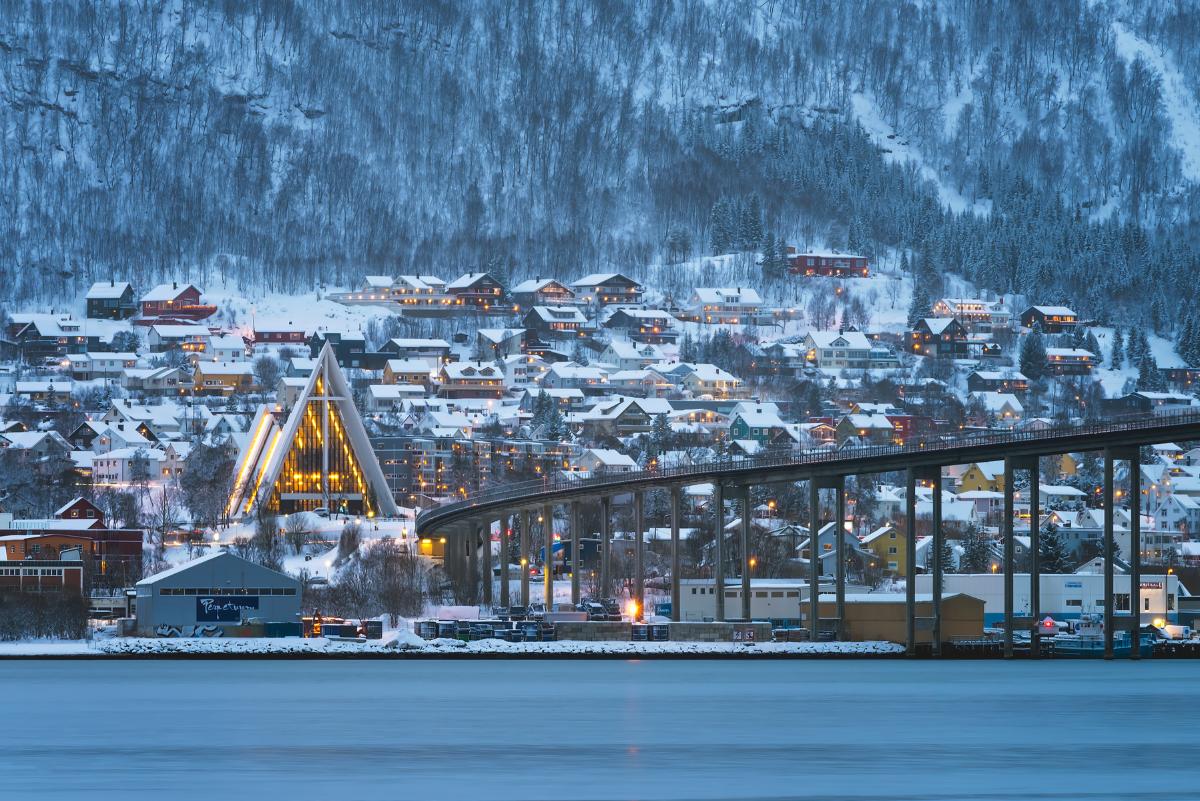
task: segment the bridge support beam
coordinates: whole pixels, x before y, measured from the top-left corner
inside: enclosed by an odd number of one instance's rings
[[[942,653],[942,616],[941,612],[943,591],[944,574],[947,566],[943,562],[942,555],[944,543],[942,483],[942,468],[938,466],[919,469],[918,476],[921,480],[931,482],[933,489],[931,494],[932,506],[931,533],[932,538],[931,547],[932,551],[929,563],[931,570],[931,592],[932,598],[930,628],[931,652],[934,657],[940,657]]]
[[[610,542],[611,500],[609,496],[601,496],[600,501],[600,579],[601,595],[606,597],[610,592]]]
[[[573,501],[570,506],[571,546],[572,551],[571,558],[571,596],[573,605],[579,605],[581,598],[580,574],[582,562],[580,555],[580,534],[581,520],[580,505],[578,501]]]
[[[553,528],[553,514],[554,508],[552,504],[544,504],[542,518],[542,529],[544,548],[543,581],[543,596],[547,613],[554,611],[554,585]]]
[[[1113,606],[1114,594],[1114,519],[1114,454],[1109,448],[1103,451],[1104,467],[1104,478],[1103,499],[1105,516],[1104,520],[1103,543],[1104,573],[1104,658],[1111,660],[1114,656]]]
[[[639,490],[634,494],[635,512],[635,566],[634,589],[636,608],[636,618],[639,622],[645,619],[644,612],[645,593],[644,588],[645,577],[644,552],[645,547],[644,532],[644,493]]]
[[[1014,622],[1014,577],[1015,555],[1014,530],[1014,464],[1012,458],[1006,457],[1004,461],[1004,508],[1001,532],[1002,537],[1004,578],[1003,582],[1004,602],[1004,626],[1003,657],[1010,660],[1014,654],[1013,626]]]
[[[530,601],[530,583],[529,579],[531,562],[530,553],[531,514],[529,509],[521,510],[519,550],[519,563],[521,567],[520,588],[521,605],[528,608]]]
[[[494,603],[494,592],[495,576],[492,561],[492,541],[491,536],[492,520],[484,519],[481,530],[481,547],[480,560],[482,587],[482,604],[490,609]]]
[[[1030,573],[1029,582],[1030,612],[1032,619],[1030,635],[1030,656],[1036,658],[1040,656],[1040,616],[1041,606],[1040,593],[1041,571],[1040,538],[1040,458],[1035,456],[1030,458],[1027,464],[1030,474],[1029,486],[1030,506]]]
[[[1131,648],[1130,657],[1133,661],[1140,659],[1140,633],[1142,608],[1141,591],[1141,518],[1140,460],[1135,452],[1128,456],[1128,484],[1130,523],[1130,553],[1128,557],[1130,565],[1130,610],[1132,617]]]
[[[680,527],[681,487],[673,486],[671,490],[671,556],[671,620],[678,623],[681,619],[680,550]]]
[[[480,577],[478,559],[478,545],[479,535],[482,524],[478,519],[472,519],[469,524],[466,540],[467,550],[467,573],[468,591],[467,596],[470,603],[477,605],[480,601],[479,589],[480,585]]]
[[[810,507],[809,528],[809,631],[810,641],[815,642],[819,640],[819,588],[820,566],[819,550],[820,512],[820,480],[813,476],[809,483],[809,503]]]
[[[906,508],[905,567],[906,584],[905,588],[906,640],[906,654],[911,657],[916,655],[916,596],[915,592],[916,532],[916,470],[911,467],[906,470],[906,491],[905,504]]]
[[[847,559],[845,548],[846,532],[845,528],[846,516],[845,478],[840,475],[836,480],[835,490],[836,496],[835,507],[837,524],[836,555],[837,562],[835,595],[836,599],[837,633],[837,639],[842,640],[846,635],[845,616],[845,594]]]
[[[516,515],[506,513],[500,520],[500,572],[501,576],[500,593],[500,605],[506,609],[511,605],[511,590],[510,586],[511,580],[510,570],[511,556],[511,538]]]
[[[751,508],[751,494],[749,485],[744,485],[741,489],[741,498],[742,516],[739,541],[741,576],[741,618],[748,622],[752,619],[751,564],[750,548]]]
[[[715,597],[716,605],[715,614],[716,620],[722,622],[726,620],[724,591],[724,525],[725,521],[724,504],[724,485],[718,480],[714,485],[713,504],[715,513],[714,568]]]

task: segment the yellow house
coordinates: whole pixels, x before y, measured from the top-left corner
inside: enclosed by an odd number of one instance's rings
[[[1004,468],[1002,459],[988,462],[974,463],[970,464],[960,477],[958,484],[958,492],[973,491],[979,491],[1004,492]]]
[[[874,567],[900,575],[905,574],[906,567],[904,534],[895,527],[890,525],[884,525],[865,536],[861,544],[875,555],[875,562]]]
[[[208,395],[230,395],[237,391],[249,392],[256,389],[252,362],[231,362],[199,361],[195,367],[194,382],[197,393]]]

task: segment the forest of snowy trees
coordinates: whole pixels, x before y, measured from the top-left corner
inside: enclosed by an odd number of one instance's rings
[[[498,276],[569,275],[612,267],[648,278],[649,264],[728,249],[778,249],[780,242],[825,244],[876,253],[900,248],[934,285],[945,272],[958,272],[992,290],[1024,292],[1039,302],[1071,301],[1084,315],[1180,335],[1196,292],[1200,168],[1185,120],[1195,120],[1200,74],[1200,12],[1195,5],[964,0],[924,3],[798,0],[552,2],[252,3],[201,0],[103,6],[32,1],[7,3],[0,26],[0,280],[9,302],[53,302],[112,275],[145,284],[166,275],[296,291],[354,282],[365,273],[494,271]],[[864,107],[922,162],[900,160],[862,126]]]

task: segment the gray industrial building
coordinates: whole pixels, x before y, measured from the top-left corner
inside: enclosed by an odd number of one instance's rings
[[[273,622],[297,622],[300,609],[300,583],[297,579],[254,563],[224,550],[217,551],[146,578],[137,583],[137,632],[144,636],[154,636],[161,627],[236,626],[249,619]]]

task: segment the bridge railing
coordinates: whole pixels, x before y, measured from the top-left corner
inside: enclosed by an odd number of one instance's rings
[[[619,473],[609,473],[578,478],[556,476],[493,487],[471,495],[464,499],[423,511],[417,520],[447,516],[481,505],[536,496],[633,484],[643,481],[671,481],[694,478],[700,483],[711,480],[713,475],[733,471],[741,473],[762,469],[815,466],[854,459],[936,453],[970,447],[1011,445],[1034,441],[1052,443],[1057,439],[1110,434],[1194,424],[1200,426],[1200,412],[1187,411],[1159,415],[1110,418],[1102,422],[1052,427],[1034,431],[997,432],[949,437],[924,438],[902,445],[874,445],[833,448],[815,448],[797,452],[790,450],[736,458],[726,456],[702,462]]]

